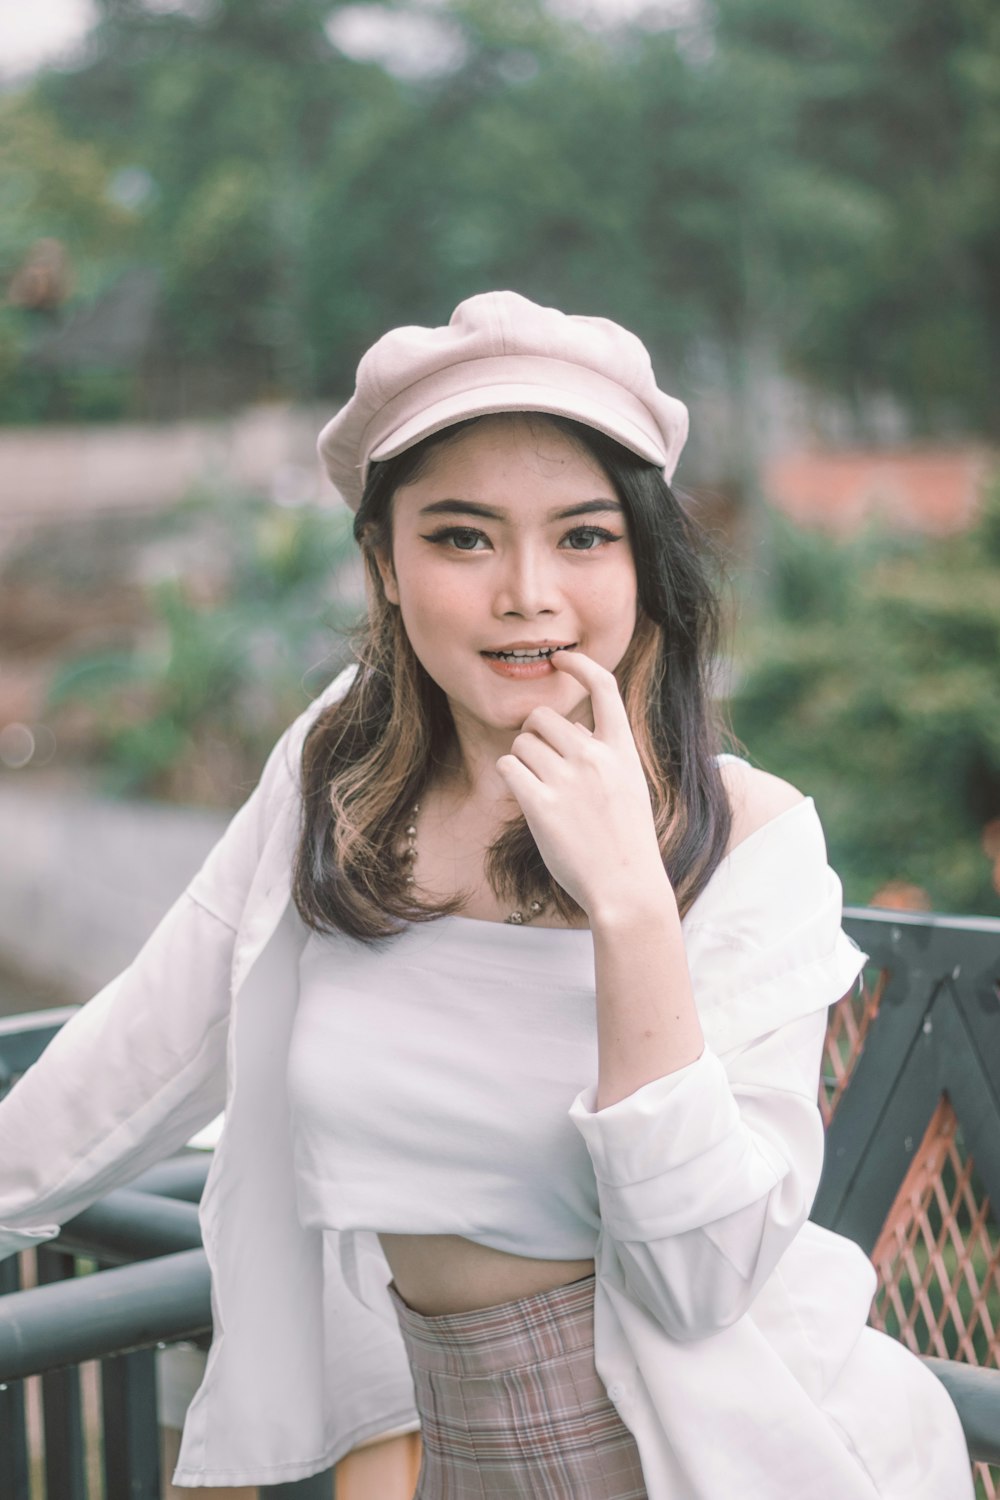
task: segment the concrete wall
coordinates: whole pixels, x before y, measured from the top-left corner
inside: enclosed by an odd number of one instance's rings
[[[99,424],[0,429],[0,521],[35,520],[100,511],[156,509],[176,502],[201,480],[251,487],[292,502],[315,499],[324,492],[334,504],[336,495],[323,475],[315,451],[316,434],[332,413],[328,408],[295,408],[278,403],[250,408],[223,420],[161,424]]]
[[[0,959],[44,982],[55,982],[70,999],[85,1000],[126,965],[189,880],[225,826],[226,815],[202,810],[110,801],[68,791],[34,789],[14,776],[0,781]]]

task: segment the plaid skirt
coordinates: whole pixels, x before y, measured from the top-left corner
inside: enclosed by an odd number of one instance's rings
[[[425,1316],[408,1307],[392,1283],[388,1285],[410,1361],[421,1425],[422,1461],[414,1500],[630,1500],[648,1500],[636,1442],[609,1399],[593,1360],[594,1274],[563,1287],[468,1313]]]

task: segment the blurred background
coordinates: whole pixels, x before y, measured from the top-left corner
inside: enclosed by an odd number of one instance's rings
[[[7,0],[0,63],[0,1010],[82,998],[127,960],[253,783],[274,737],[347,658],[362,594],[345,512],[316,467],[314,435],[351,390],[358,355],[391,325],[444,322],[460,298],[495,286],[626,324],[647,341],[662,385],[690,404],[693,435],[677,480],[720,548],[731,644],[717,682],[752,760],[815,796],[848,903],[983,914],[1000,913],[1000,487],[996,449],[1000,346],[1000,12],[980,0],[411,0],[390,5],[298,0]]]

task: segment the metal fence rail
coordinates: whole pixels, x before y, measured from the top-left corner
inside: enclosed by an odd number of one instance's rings
[[[30,1500],[32,1489],[24,1379],[42,1377],[44,1493],[50,1500],[89,1500],[86,1435],[80,1365],[100,1360],[101,1461],[105,1500],[159,1500],[162,1490],[157,1393],[156,1353],[175,1343],[193,1341],[207,1348],[212,1328],[210,1274],[201,1242],[196,1203],[204,1184],[209,1160],[203,1152],[186,1152],[147,1171],[127,1189],[116,1190],[64,1225],[58,1238],[0,1267],[0,1367],[0,1497],[4,1500]],[[308,1479],[260,1488],[261,1500],[332,1500],[333,1480],[329,1471]],[[31,1255],[37,1264],[37,1285],[21,1290],[19,1261]]]

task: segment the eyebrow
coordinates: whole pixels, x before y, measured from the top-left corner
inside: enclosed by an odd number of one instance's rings
[[[441,515],[470,515],[485,519],[504,521],[506,513],[473,501],[461,499],[446,499],[428,504],[419,511],[420,516]],[[571,507],[549,512],[547,519],[551,521],[559,521],[579,516],[605,512],[624,512],[620,502],[607,498],[581,502]]]

